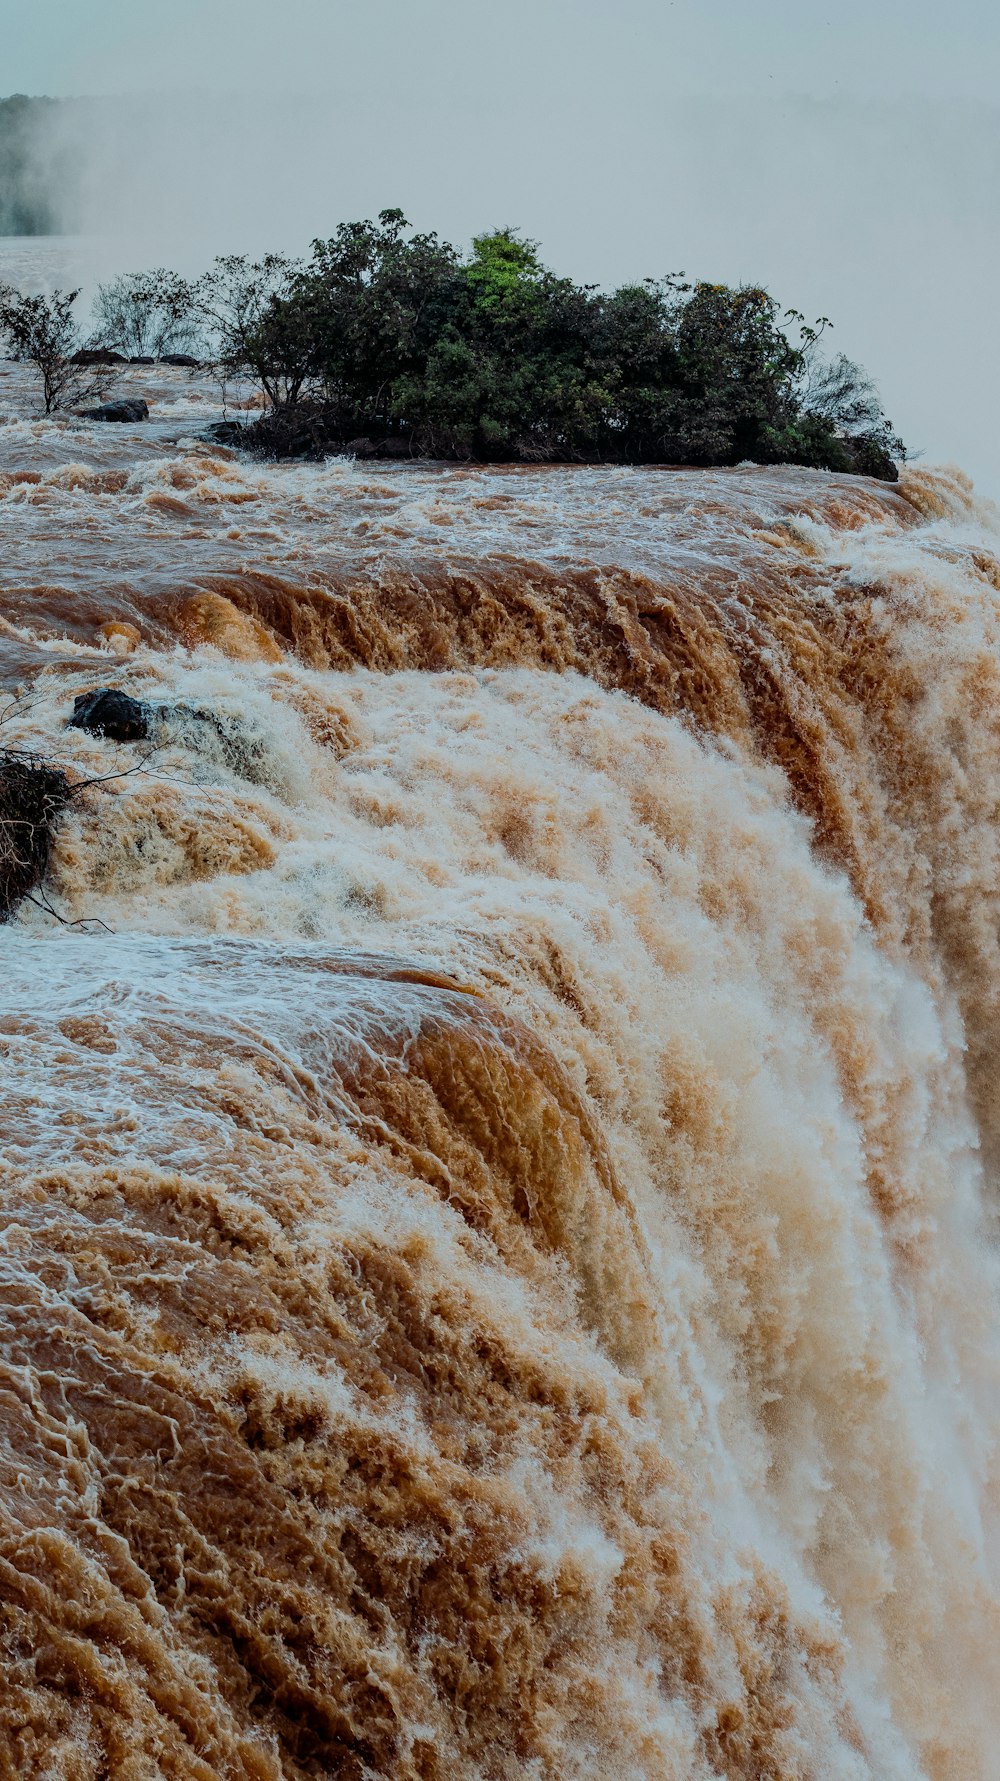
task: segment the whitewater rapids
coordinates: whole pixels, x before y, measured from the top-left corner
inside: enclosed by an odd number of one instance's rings
[[[149,438],[13,419],[0,429],[0,668],[8,691],[0,739],[93,780],[59,824],[47,883],[0,940],[0,1775],[107,1781],[393,1777],[403,1781],[994,1781],[1000,1737],[998,1177],[1000,1162],[1000,536],[959,476],[911,473],[899,489],[809,473],[254,467],[168,429]],[[167,710],[150,746],[124,747],[65,728],[77,692],[117,684]]]

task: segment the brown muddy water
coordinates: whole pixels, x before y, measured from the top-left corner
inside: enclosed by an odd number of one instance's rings
[[[809,472],[257,465],[199,438],[218,394],[182,373],[129,371],[153,418],[129,428],[34,417],[23,370],[0,365],[0,740],[95,780],[59,821],[47,882],[0,939],[0,1775],[107,1781],[393,1777],[403,1781],[992,1781],[1000,1726],[996,1205],[1000,1156],[1000,533],[957,472],[911,472],[897,488]],[[119,745],[65,727],[77,693],[117,685],[163,709],[149,744]]]

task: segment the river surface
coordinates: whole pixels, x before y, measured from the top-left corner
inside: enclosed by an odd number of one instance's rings
[[[182,371],[131,367],[121,388],[150,400],[150,423],[126,428],[39,417],[25,368],[0,364],[0,743],[61,766],[79,787],[56,828],[47,878],[0,938],[0,1774],[77,1781],[240,1778],[442,1781],[994,1781],[1000,1726],[998,1190],[1000,1159],[1000,539],[995,514],[957,473],[911,471],[897,487],[803,471],[261,465],[206,440],[220,392]],[[127,746],[66,727],[77,694],[119,686],[154,708],[148,740]]]

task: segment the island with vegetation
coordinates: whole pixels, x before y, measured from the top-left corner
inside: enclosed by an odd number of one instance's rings
[[[399,210],[384,210],[377,219],[343,224],[306,259],[224,257],[199,279],[190,281],[164,269],[126,275],[99,289],[92,332],[82,336],[73,317],[74,292],[43,298],[0,292],[0,330],[10,351],[42,369],[48,407],[72,406],[80,379],[46,376],[42,360],[75,365],[93,381],[117,361],[170,358],[210,365],[223,386],[250,379],[267,404],[252,424],[229,423],[232,442],[271,457],[336,454],[528,463],[794,464],[892,479],[905,452],[865,371],[844,355],[826,353],[827,317],[810,323],[759,287],[692,282],[680,275],[628,284],[610,293],[557,274],[543,263],[538,246],[511,227],[481,234],[465,253],[432,233],[413,232]]]

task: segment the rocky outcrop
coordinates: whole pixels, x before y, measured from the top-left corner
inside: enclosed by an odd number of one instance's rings
[[[121,742],[132,742],[146,738],[149,732],[150,707],[119,689],[101,688],[78,695],[68,727],[80,729]]]
[[[153,703],[136,699],[120,688],[99,687],[78,695],[67,725],[121,744],[150,740],[154,750],[168,743],[181,745],[228,768],[253,783],[259,783],[266,769],[259,738],[232,719],[223,720],[211,710],[178,703]]]
[[[423,455],[418,440],[409,432],[363,435],[345,429],[336,407],[318,402],[303,400],[293,405],[279,405],[263,413],[260,419],[245,428],[238,443],[256,454],[270,458],[321,458],[332,455],[347,455],[362,459],[407,459]]]
[[[857,436],[843,436],[840,442],[847,460],[847,468],[855,474],[873,477],[883,481],[894,482],[899,481],[899,469],[884,440],[872,435]]]
[[[249,429],[245,424],[235,420],[227,420],[213,423],[203,429],[201,436],[221,445],[235,447],[245,442],[245,437]]]
[[[84,367],[109,366],[125,364],[129,362],[125,355],[105,347],[97,348],[82,348],[72,355],[71,362]]]
[[[149,416],[148,405],[145,400],[132,398],[106,403],[93,408],[78,411],[78,417],[101,422],[135,423],[148,420]]]

